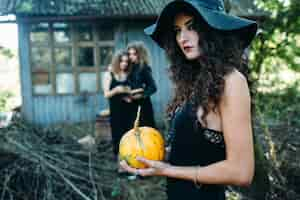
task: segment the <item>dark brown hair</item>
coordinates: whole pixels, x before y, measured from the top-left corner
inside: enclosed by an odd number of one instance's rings
[[[134,49],[136,51],[138,58],[140,66],[143,67],[145,65],[150,65],[150,54],[146,47],[142,41],[133,41],[127,45],[127,51],[131,50],[129,49]]]
[[[194,28],[201,38],[199,43],[204,53],[203,59],[199,60],[187,60],[185,56],[177,44],[175,32],[169,34],[165,34],[164,43],[167,55],[170,59],[171,65],[169,69],[171,79],[175,86],[173,99],[167,108],[167,112],[170,116],[175,112],[176,108],[187,102],[191,103],[194,111],[197,111],[198,107],[201,106],[204,112],[201,120],[206,123],[205,119],[209,111],[216,109],[223,94],[225,82],[224,77],[235,69],[236,69],[246,75],[246,66],[242,61],[242,54],[243,52],[242,43],[240,39],[230,32],[216,30],[207,25],[205,21],[199,17],[194,17]]]

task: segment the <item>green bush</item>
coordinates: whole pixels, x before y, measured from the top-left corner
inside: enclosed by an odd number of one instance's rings
[[[4,92],[0,92],[0,112],[7,111],[8,109],[8,104],[9,98],[10,98],[14,95],[11,92],[7,91],[2,91]]]
[[[259,113],[263,114],[264,118],[271,120],[274,122],[289,120],[292,124],[289,125],[300,125],[300,120],[298,116],[300,115],[300,97],[299,82],[294,82],[296,83],[284,89],[267,93],[263,93],[261,92],[257,93],[255,100],[256,109]]]

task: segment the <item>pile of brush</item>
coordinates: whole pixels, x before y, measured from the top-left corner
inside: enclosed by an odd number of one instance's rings
[[[110,151],[109,145],[100,143],[102,151],[90,151],[83,148],[74,137],[70,137],[56,129],[43,129],[26,123],[20,119],[13,120],[11,125],[1,130],[1,137],[0,142],[1,146],[0,155],[0,199],[7,199],[38,200],[43,199],[47,200],[64,199],[83,199],[88,200],[93,199],[105,199],[105,194],[112,191],[113,179],[111,178],[113,169],[104,164],[108,153],[104,150]]]
[[[116,160],[113,159],[111,146],[108,141],[101,141],[95,144],[96,148],[85,148],[80,142],[80,138],[87,135],[87,128],[82,125],[76,127],[72,125],[68,129],[66,125],[49,128],[41,128],[25,122],[21,118],[15,117],[8,127],[0,129],[0,200],[6,200],[10,199],[19,200],[71,200],[130,199],[149,199],[152,197],[157,197],[154,199],[165,199],[164,188],[165,180],[158,178],[151,178],[144,180],[139,180],[131,181],[125,178],[118,177],[117,170]],[[147,182],[145,185],[140,182]]]

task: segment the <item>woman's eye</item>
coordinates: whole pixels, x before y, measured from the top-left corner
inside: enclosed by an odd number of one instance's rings
[[[195,30],[195,26],[193,22],[191,25],[190,23],[187,27],[188,30]]]

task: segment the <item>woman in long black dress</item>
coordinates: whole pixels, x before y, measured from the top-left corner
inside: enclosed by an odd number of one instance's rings
[[[168,177],[167,192],[169,200],[180,200],[184,199],[195,200],[205,199],[210,200],[225,200],[225,185],[248,186],[251,182],[254,172],[254,162],[253,143],[251,123],[250,98],[246,75],[242,70],[242,56],[244,48],[248,46],[256,33],[257,27],[255,22],[225,14],[223,0],[177,0],[169,3],[163,10],[156,24],[144,30],[160,47],[164,48],[171,61],[170,73],[175,87],[175,95],[167,110],[171,117],[170,141],[171,147],[169,163],[147,160],[143,158],[138,159],[148,165],[148,169],[135,169],[128,166],[124,160],[120,164],[128,171],[144,176],[158,175]]]
[[[128,76],[130,72],[129,58],[127,52],[117,52],[112,61],[112,66],[111,72],[106,74],[104,77],[103,84],[104,96],[109,100],[110,116],[110,120],[112,139],[114,156],[115,155],[117,159],[119,148],[119,144],[120,140],[124,133],[131,129],[133,126],[133,120],[128,117],[128,113],[136,112],[132,110],[133,106],[131,104],[127,99],[129,95],[130,89],[128,80]]]
[[[152,95],[156,92],[157,88],[154,80],[152,76],[152,71],[149,65],[149,56],[148,52],[146,48],[142,42],[135,41],[128,44],[127,49],[132,66],[132,69],[129,78],[130,85],[133,90],[138,91],[142,91],[138,93],[132,94],[131,98],[133,103],[135,106],[135,110],[137,111],[138,106],[141,106],[141,110],[140,123],[141,126],[146,126],[155,127],[154,113],[151,98]],[[133,116],[135,119],[136,111]]]

